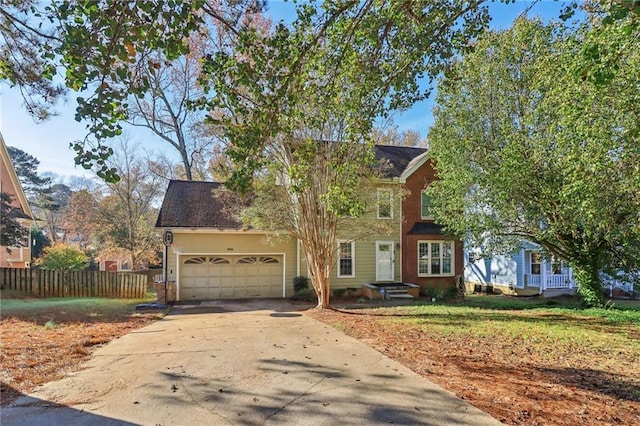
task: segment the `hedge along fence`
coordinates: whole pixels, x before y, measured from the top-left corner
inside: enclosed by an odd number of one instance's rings
[[[146,298],[148,276],[124,272],[46,270],[38,269],[0,268],[0,286],[4,289],[15,290],[30,295],[42,297],[103,297],[126,298]]]

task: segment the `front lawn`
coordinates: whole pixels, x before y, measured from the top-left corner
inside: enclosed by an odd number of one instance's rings
[[[640,424],[640,303],[625,303],[623,308],[581,310],[574,301],[496,296],[471,296],[464,303],[438,304],[320,312],[310,314],[369,344],[388,356],[398,360],[416,372],[435,382],[505,423],[534,425],[541,424],[573,425],[578,424]]]
[[[0,374],[0,405],[7,405],[18,395],[30,392],[40,384],[61,378],[66,374],[78,369],[81,363],[87,359],[96,345],[104,344],[133,330],[140,328],[161,317],[162,313],[154,312],[142,313],[134,311],[136,304],[154,299],[60,298],[43,299],[23,296],[15,292],[3,291],[0,300],[0,363],[2,367]]]

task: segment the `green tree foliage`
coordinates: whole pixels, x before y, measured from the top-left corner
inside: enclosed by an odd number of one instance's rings
[[[257,209],[250,214],[263,228],[285,230],[300,240],[306,254],[320,309],[329,306],[330,276],[337,245],[336,235],[340,221],[346,216],[357,217],[364,212],[372,192],[365,182],[373,176],[375,159],[371,135],[374,121],[394,109],[406,107],[427,94],[418,87],[418,77],[438,75],[472,36],[478,35],[488,21],[487,11],[475,2],[393,2],[373,1],[344,1],[300,4],[296,21],[290,27],[281,22],[271,29],[249,25],[239,30],[232,48],[205,57],[201,82],[212,97],[202,99],[199,106],[208,110],[212,121],[222,129],[229,143],[227,152],[232,162],[228,184],[238,190],[257,189]]]
[[[37,158],[16,147],[8,146],[7,149],[9,156],[25,193],[33,198],[39,194],[46,191],[46,189],[50,183],[50,179],[48,178],[39,176],[37,168],[38,169],[40,162]]]
[[[12,205],[12,196],[4,192],[0,192],[0,246],[4,246],[7,252],[11,253],[10,247],[15,247],[20,246],[23,242],[24,238],[28,236],[28,229],[22,226],[16,219],[13,213],[14,209]]]
[[[42,256],[44,252],[44,249],[52,244],[51,240],[45,235],[42,229],[36,226],[32,226],[31,231],[31,237],[32,241],[31,248],[31,254],[32,258],[36,259]]]
[[[0,13],[0,79],[20,87],[28,109],[34,116],[43,119],[50,116],[52,103],[69,89],[77,93],[76,119],[87,123],[88,137],[72,144],[76,154],[76,163],[88,169],[94,167],[101,178],[117,180],[115,169],[106,166],[105,161],[113,152],[106,139],[122,134],[121,122],[127,118],[127,112],[132,98],[153,92],[153,84],[149,77],[148,71],[161,69],[165,61],[171,61],[189,52],[189,35],[196,33],[214,36],[218,33],[207,27],[207,19],[232,32],[240,25],[246,11],[262,10],[262,0],[230,0],[222,2],[199,0],[141,0],[125,2],[114,0],[57,0],[42,3],[31,0],[12,0],[3,3]]]
[[[567,260],[575,270],[583,298],[587,304],[599,304],[602,292],[599,272],[609,269],[629,271],[640,267],[640,120],[640,53],[637,46],[640,34],[631,21],[636,18],[629,14],[615,26],[605,25],[596,15],[574,29],[557,24],[544,25],[538,20],[519,19],[509,31],[487,33],[472,51],[466,54],[449,70],[439,86],[435,123],[428,137],[440,180],[430,187],[439,221],[487,253],[505,251],[519,239],[528,239],[539,243],[550,253]]]
[[[60,183],[52,184],[50,177],[43,177],[38,174],[38,168],[40,161],[33,156],[18,148],[9,146],[8,152],[24,191],[34,212],[36,222],[45,229],[49,237],[53,242],[57,241],[59,232],[62,232],[60,225],[61,217],[71,195],[71,191],[69,187]]]
[[[43,269],[56,270],[84,270],[89,264],[89,259],[85,253],[76,247],[57,242],[56,244],[46,247],[42,256],[36,260],[35,264]]]

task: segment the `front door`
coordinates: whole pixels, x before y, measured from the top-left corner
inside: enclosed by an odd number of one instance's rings
[[[378,241],[376,244],[376,281],[394,281],[394,242],[390,241]]]

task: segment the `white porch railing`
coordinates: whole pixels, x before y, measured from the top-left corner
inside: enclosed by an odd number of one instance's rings
[[[548,275],[546,282],[546,288],[568,288],[572,287],[569,275]]]
[[[528,286],[536,287],[540,287],[541,281],[541,275],[537,274],[525,274],[525,285]]]
[[[525,274],[525,285],[532,287],[541,287],[541,284],[544,283],[543,289],[568,288],[572,288],[576,286],[572,281],[572,276],[565,274],[560,274],[548,275],[544,276],[544,280],[542,274]]]

